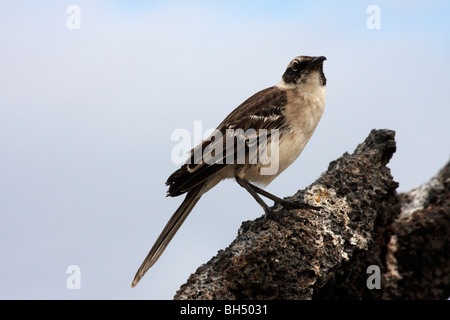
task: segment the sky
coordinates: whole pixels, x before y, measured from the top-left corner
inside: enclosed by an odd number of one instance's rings
[[[250,195],[233,181],[224,181],[202,198],[159,260],[134,289],[130,287],[134,274],[182,198],[166,198],[166,178],[180,166],[170,157],[177,142],[170,139],[177,128],[191,132],[194,145],[194,124],[200,120],[204,130],[215,128],[227,114],[254,93],[278,83],[289,61],[299,55],[326,55],[324,69],[327,79],[327,102],[324,114],[313,136],[297,161],[268,186],[267,190],[281,197],[288,196],[314,182],[333,160],[355,149],[373,128],[396,130],[397,151],[389,164],[394,179],[400,183],[398,192],[405,192],[426,182],[449,161],[450,131],[449,120],[450,29],[448,1],[184,1],[19,1],[0,1],[0,299],[171,299],[190,274],[233,241],[241,222],[262,216],[263,211]]]

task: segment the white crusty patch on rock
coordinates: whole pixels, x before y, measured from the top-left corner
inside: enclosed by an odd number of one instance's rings
[[[350,225],[349,213],[351,209],[345,197],[338,197],[335,190],[331,188],[325,188],[320,185],[316,185],[307,190],[305,197],[305,201],[312,205],[319,206],[326,212],[332,212],[335,219],[335,222],[328,219],[322,221],[323,225],[323,230],[333,238],[333,243],[343,246],[345,241],[344,237],[346,233],[351,235],[349,241],[351,245],[356,246],[361,249],[368,249],[368,239],[356,230],[351,228]],[[337,223],[344,227],[345,232],[337,234],[333,231],[332,223]],[[346,252],[342,249],[342,257],[347,261],[349,258]]]
[[[427,206],[429,199],[430,192],[433,190],[437,190],[445,188],[444,187],[441,182],[436,175],[428,182],[422,185],[417,188],[410,191],[404,195],[404,199],[401,204],[401,213],[400,218],[407,218],[411,216],[414,212],[422,210]]]

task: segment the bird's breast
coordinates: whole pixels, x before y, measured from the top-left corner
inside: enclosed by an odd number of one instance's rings
[[[288,101],[285,107],[286,127],[280,133],[277,150],[274,154],[274,145],[271,145],[271,161],[276,161],[276,166],[278,169],[272,176],[260,177],[262,180],[266,180],[267,184],[287,168],[299,157],[315,130],[323,113],[325,105],[325,86],[304,94],[298,94],[298,92],[288,92]]]

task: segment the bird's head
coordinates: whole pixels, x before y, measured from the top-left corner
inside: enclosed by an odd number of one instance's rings
[[[287,67],[285,72],[282,77],[284,84],[292,88],[299,88],[303,86],[311,86],[309,85],[317,86],[326,86],[326,78],[323,72],[323,62],[327,58],[323,56],[314,57],[310,56],[298,56],[291,61]]]

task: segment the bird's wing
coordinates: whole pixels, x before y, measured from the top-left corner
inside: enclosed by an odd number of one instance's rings
[[[246,157],[251,149],[258,140],[261,129],[267,129],[263,133],[270,137],[270,129],[283,128],[284,125],[282,116],[286,102],[286,92],[275,87],[271,87],[261,91],[250,97],[228,115],[210,137],[191,150],[191,156],[186,164],[172,174],[168,179],[166,183],[169,187],[168,192],[168,196],[178,196],[188,191],[202,183],[209,178],[224,169],[226,165],[233,161],[232,163],[241,163],[242,157]],[[246,143],[238,143],[238,141],[244,142]]]

